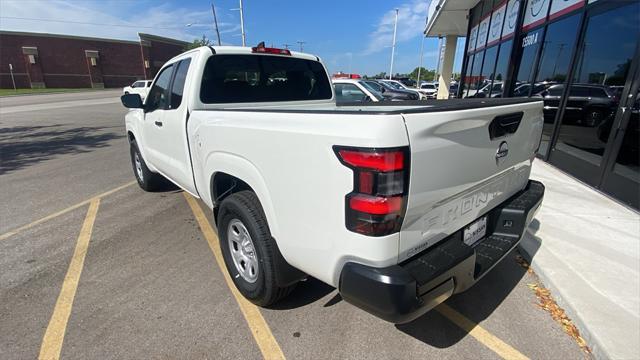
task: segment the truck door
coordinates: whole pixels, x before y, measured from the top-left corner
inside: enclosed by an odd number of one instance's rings
[[[195,194],[196,192],[192,172],[186,135],[187,105],[186,98],[183,102],[183,96],[191,59],[187,58],[171,65],[172,71],[164,70],[170,74],[165,91],[166,97],[163,108],[153,111],[160,113],[158,119],[145,119],[147,142],[147,147],[151,149],[155,158],[153,164],[167,177],[181,187]],[[164,71],[156,83],[160,83],[160,78],[164,76]],[[156,86],[155,84],[150,93],[151,96]]]
[[[161,138],[163,134],[162,130],[165,110],[168,108],[169,94],[169,87],[173,72],[174,65],[171,65],[162,69],[155,82],[150,90],[145,103],[145,115],[143,125],[143,134],[144,152],[145,160],[150,163],[160,171],[164,172],[162,164],[162,157],[160,151],[162,143]]]

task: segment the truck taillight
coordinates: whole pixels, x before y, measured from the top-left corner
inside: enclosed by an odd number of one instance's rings
[[[402,224],[407,204],[409,165],[409,147],[389,148],[358,148],[334,146],[334,150],[342,164],[353,170],[354,176],[354,186],[353,191],[345,196],[345,207],[346,227],[351,231],[370,236],[382,236],[398,232]]]

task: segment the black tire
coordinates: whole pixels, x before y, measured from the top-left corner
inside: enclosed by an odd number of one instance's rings
[[[252,191],[246,190],[230,195],[222,201],[218,215],[218,233],[220,240],[220,245],[226,267],[237,288],[243,296],[253,303],[259,306],[268,306],[273,304],[290,294],[296,284],[284,287],[278,286],[276,280],[277,264],[276,266],[277,246],[270,233],[267,221],[257,196]],[[249,233],[257,257],[258,265],[257,279],[253,282],[246,281],[238,271],[232,257],[229,241],[229,224],[234,220],[239,220]]]
[[[138,148],[136,141],[134,139],[130,144],[130,152],[133,171],[138,184],[142,189],[149,192],[161,190],[166,186],[167,180],[162,175],[152,172],[147,166]],[[140,163],[140,170],[139,172],[136,163],[136,156]]]

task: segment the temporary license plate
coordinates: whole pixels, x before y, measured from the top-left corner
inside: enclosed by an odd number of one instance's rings
[[[464,243],[470,246],[477,242],[479,240],[486,236],[487,220],[486,215],[468,226],[464,229],[463,234],[463,239]]]

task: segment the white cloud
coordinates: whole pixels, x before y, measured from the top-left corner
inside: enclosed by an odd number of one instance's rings
[[[396,42],[402,42],[412,39],[420,35],[424,30],[429,0],[413,0],[399,6]],[[392,44],[393,32],[395,20],[395,9],[391,9],[385,13],[379,21],[375,29],[369,36],[369,40],[367,48],[362,52],[365,54],[372,54],[389,48]]]
[[[206,34],[211,40],[215,38],[211,11],[208,2],[203,2],[202,9],[197,11],[172,5],[155,2],[142,2],[144,10],[140,10],[141,2],[111,1],[82,2],[67,0],[2,0],[0,4],[0,29],[17,31],[50,33],[134,40],[138,39],[137,32],[142,32],[189,41]],[[227,35],[223,42],[238,42],[238,37],[232,38],[231,33],[239,33],[239,26],[229,14],[218,13],[218,22],[221,35]],[[27,19],[63,20],[61,21],[40,21]]]

